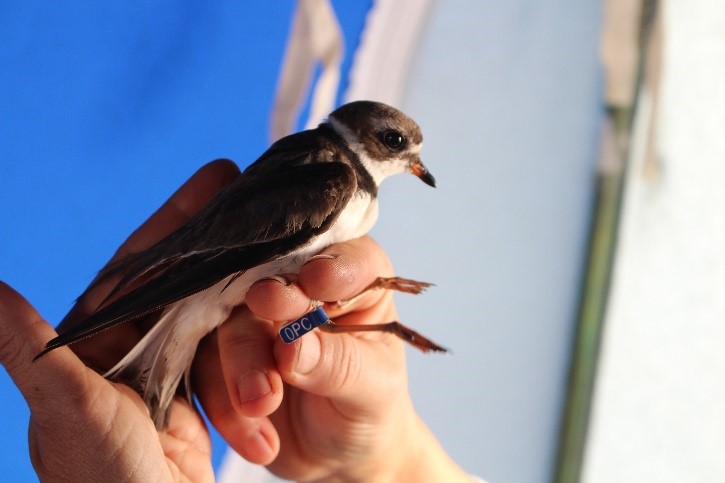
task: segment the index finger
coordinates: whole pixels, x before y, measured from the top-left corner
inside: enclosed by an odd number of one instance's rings
[[[368,236],[329,246],[317,256],[308,261],[301,269],[296,283],[285,285],[273,279],[264,279],[253,284],[245,296],[245,303],[256,315],[264,319],[276,321],[291,320],[301,316],[309,310],[311,300],[327,302],[334,302],[351,298],[361,292],[378,277],[393,275],[393,269],[390,261],[380,246]],[[368,307],[378,302],[384,291],[375,293],[371,292],[354,304],[339,308],[333,305],[325,306],[329,316],[337,316],[355,310]]]
[[[369,236],[364,236],[347,242],[332,245],[323,250],[318,257],[313,258],[302,267],[299,276],[299,283],[309,295],[323,301],[335,301],[349,298],[361,292],[373,280],[379,276],[389,276],[393,274],[392,264],[383,249]]]

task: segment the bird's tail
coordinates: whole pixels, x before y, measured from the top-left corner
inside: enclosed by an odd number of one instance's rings
[[[176,332],[179,327],[179,314],[183,315],[182,304],[176,304],[167,308],[154,326],[134,347],[130,352],[103,376],[109,379],[121,381],[129,385],[141,394],[150,412],[151,417],[157,429],[164,430],[168,425],[171,406],[179,384],[183,376],[187,398],[193,404],[192,395],[189,378],[190,369],[198,343],[199,338],[182,340]]]

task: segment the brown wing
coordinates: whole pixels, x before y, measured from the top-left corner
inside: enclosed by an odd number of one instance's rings
[[[146,265],[133,271],[148,275],[150,266],[158,268],[151,277],[141,285],[100,309],[77,325],[50,341],[36,358],[56,348],[90,336],[117,324],[138,318],[213,285],[226,277],[280,257],[305,244],[315,236],[327,230],[348,202],[356,186],[354,175],[349,165],[337,162],[326,162],[292,166],[273,175],[247,177],[243,174],[185,226],[137,257],[133,262]],[[183,251],[184,246],[192,248]]]

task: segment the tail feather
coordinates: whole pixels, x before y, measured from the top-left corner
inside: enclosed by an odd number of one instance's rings
[[[165,310],[158,322],[136,345],[132,350],[103,376],[110,379],[122,381],[129,385],[142,395],[156,427],[161,430],[168,426],[171,406],[179,384],[183,377],[188,400],[192,400],[191,389],[189,385],[189,372],[200,336],[191,341],[187,338],[181,341],[177,335],[179,318],[183,306],[175,305]]]

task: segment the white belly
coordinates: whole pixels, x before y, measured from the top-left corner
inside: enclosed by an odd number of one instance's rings
[[[256,267],[249,270],[239,277],[222,293],[222,289],[229,283],[231,276],[223,280],[214,286],[191,297],[201,296],[204,304],[222,304],[231,308],[244,302],[244,298],[249,287],[258,280],[278,274],[297,274],[309,258],[333,244],[342,242],[363,236],[371,229],[378,217],[378,204],[376,199],[371,201],[370,196],[366,195],[355,197],[351,200],[330,229],[324,233],[314,238],[306,245],[293,254]],[[215,325],[207,330],[212,330]]]

